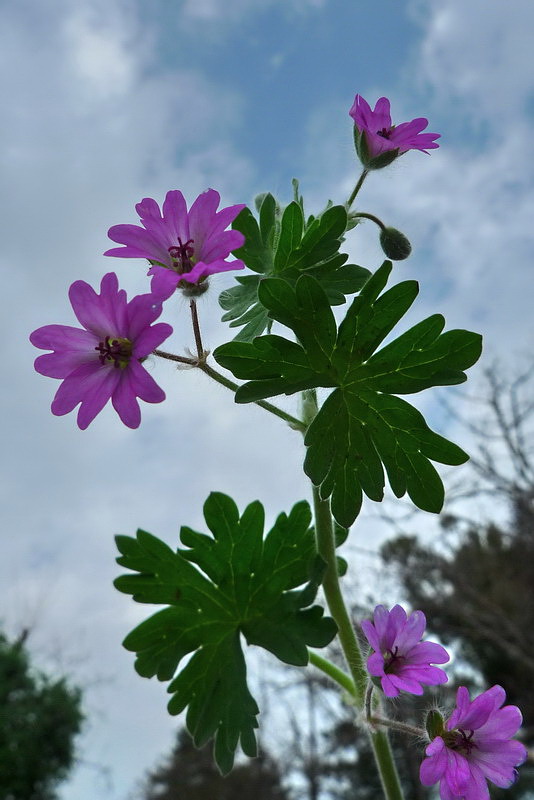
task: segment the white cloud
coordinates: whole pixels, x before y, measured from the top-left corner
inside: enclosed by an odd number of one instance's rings
[[[65,44],[72,67],[71,79],[79,91],[86,85],[83,96],[95,103],[123,95],[131,90],[139,64],[136,37],[132,27],[124,24],[123,16],[111,6],[111,14],[102,14],[102,9],[88,5],[74,10],[67,18],[61,27]]]
[[[420,50],[417,57],[416,74],[424,85],[430,86],[437,103],[458,102],[474,119],[481,118],[481,122],[510,133],[525,110],[525,104],[534,99],[534,89],[532,63],[532,31],[534,27],[534,6],[530,0],[512,0],[508,2],[488,2],[484,0],[443,0],[438,4],[428,0],[415,0],[411,5],[412,11],[422,27],[423,33]]]

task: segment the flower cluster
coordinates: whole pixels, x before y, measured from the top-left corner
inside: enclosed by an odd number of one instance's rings
[[[517,775],[516,768],[526,759],[527,753],[525,746],[513,738],[522,723],[521,711],[514,705],[503,706],[506,696],[503,687],[494,686],[471,701],[467,688],[462,686],[457,691],[456,707],[446,723],[436,711],[428,715],[432,722],[428,727],[431,740],[425,750],[426,756],[420,767],[420,781],[427,787],[439,782],[441,800],[489,800],[487,780],[502,788],[510,787]],[[368,658],[367,665],[370,675],[379,679],[386,697],[397,697],[400,690],[417,695],[423,694],[421,684],[436,685],[448,681],[445,672],[432,664],[448,662],[449,656],[440,644],[420,640],[427,624],[422,611],[415,611],[408,616],[402,606],[396,605],[389,611],[379,604],[374,610],[374,623],[368,620],[362,621],[362,629],[374,652]]]
[[[152,403],[162,402],[166,395],[141,364],[173,331],[166,323],[152,324],[162,313],[162,303],[179,287],[190,295],[201,294],[207,287],[206,278],[210,275],[232,269],[241,269],[245,266],[241,260],[227,261],[231,251],[244,245],[244,237],[239,231],[225,230],[245,205],[240,204],[217,210],[220,198],[216,191],[210,189],[198,197],[188,211],[183,195],[178,191],[168,191],[162,213],[155,200],[146,197],[136,206],[143,226],[117,225],[110,228],[109,237],[125,246],[108,250],[105,255],[133,258],[143,257],[150,261],[151,291],[127,302],[125,290],[119,290],[117,276],[111,272],[102,279],[100,296],[84,281],[75,281],[69,289],[70,302],[83,329],[60,325],[47,325],[33,332],[29,338],[37,348],[53,351],[36,359],[35,368],[40,374],[63,380],[50,407],[55,415],[67,414],[80,404],[77,421],[80,428],[85,430],[110,399],[122,422],[132,429],[140,425],[140,411],[137,398]]]

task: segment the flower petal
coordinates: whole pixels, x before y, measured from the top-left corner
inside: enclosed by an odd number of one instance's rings
[[[142,258],[159,261],[165,264],[171,265],[168,249],[175,242],[160,229],[155,227],[147,231],[139,226],[131,224],[120,224],[111,227],[108,231],[108,237],[114,241],[124,245],[123,247],[106,250],[103,255],[126,258]]]
[[[370,620],[363,620],[361,623],[361,627],[368,641],[372,648],[376,651],[380,651],[381,647],[379,637],[376,628]],[[376,614],[376,608],[375,611]]]
[[[128,373],[130,386],[135,395],[144,401],[150,403],[157,403],[165,401],[166,396],[162,388],[158,385],[143,365],[132,359],[128,368]]]
[[[407,619],[403,608],[402,610],[405,619],[405,623],[398,625],[398,632],[395,637],[394,645],[398,647],[400,653],[405,654],[413,648],[419,643],[426,627],[426,619],[423,611],[415,611],[411,613]],[[400,606],[395,606],[395,608],[400,608]],[[399,623],[401,618],[399,615]]]
[[[420,777],[421,783],[425,786],[431,786],[441,779],[445,771],[447,764],[447,755],[445,745],[441,737],[436,737],[425,750],[428,757],[423,760],[420,767]]]
[[[191,237],[189,221],[186,202],[181,191],[177,190],[172,190],[167,192],[163,207],[163,217],[166,230],[171,240],[169,244],[178,244],[179,237],[184,245]]]
[[[122,373],[120,381],[114,391],[112,397],[112,403],[122,422],[128,427],[134,429],[140,426],[141,416],[139,405],[136,398],[136,394],[131,385],[131,371],[130,366]]]
[[[48,325],[33,332],[29,338],[33,345],[45,349],[50,349],[56,351],[38,357],[34,363],[35,370],[45,376],[55,378],[65,378],[71,372],[83,363],[96,360],[95,348],[98,344],[98,340],[92,332],[63,325]]]
[[[173,330],[172,326],[166,323],[158,323],[145,329],[138,337],[133,348],[132,356],[138,359],[144,358],[151,353],[162,344],[162,342],[172,334]]]
[[[451,658],[443,646],[429,641],[419,642],[419,643],[406,654],[410,664],[416,664],[421,663],[431,664],[435,663],[439,664],[448,662]]]
[[[152,275],[151,286],[151,292],[157,300],[166,300],[173,294],[181,278],[175,271],[157,266],[152,266],[147,274]]]
[[[198,283],[199,280],[214,274],[231,270],[245,268],[245,264],[238,259],[228,262],[222,259],[219,259],[208,264],[201,262],[197,263],[190,272],[183,274],[179,276],[181,280],[185,280],[190,283]]]
[[[80,428],[84,430],[108,402],[120,379],[120,370],[107,365],[102,365],[97,361],[90,364],[84,364],[68,376],[61,384],[52,403],[51,409],[54,414],[60,416],[70,412],[81,402],[77,420]]]
[[[115,273],[109,273],[101,280],[101,292],[99,296],[90,285],[80,280],[73,283],[69,290],[69,297],[74,311],[81,324],[88,330],[94,333],[100,339],[104,339],[107,335],[126,336],[126,291],[118,289],[118,280]]]

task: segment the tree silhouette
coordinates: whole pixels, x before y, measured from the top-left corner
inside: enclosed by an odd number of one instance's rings
[[[148,775],[140,796],[145,800],[245,800],[289,800],[289,796],[283,787],[278,769],[274,761],[265,754],[235,766],[231,773],[225,777],[221,775],[214,763],[210,744],[200,749],[195,748],[187,731],[183,728],[178,732],[176,743],[166,762]]]
[[[0,632],[0,797],[4,800],[55,800],[57,784],[66,777],[74,759],[74,738],[80,730],[83,717],[81,710],[81,694],[79,689],[70,687],[65,678],[54,680],[32,669],[29,656],[24,644],[28,632],[24,632],[16,641],[10,642]]]

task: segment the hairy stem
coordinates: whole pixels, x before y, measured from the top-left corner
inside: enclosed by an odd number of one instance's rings
[[[368,717],[368,720],[372,725],[379,725],[403,732],[429,741],[425,730],[416,727],[403,722],[375,716]]]
[[[361,649],[357,638],[341,591],[335,550],[334,527],[329,500],[320,498],[318,487],[313,486],[316,540],[318,552],[326,564],[322,585],[329,610],[337,625],[339,639],[354,685],[353,697],[360,711],[364,710],[368,678]],[[369,730],[369,733],[386,800],[403,800],[403,795],[394,759],[386,732]],[[303,391],[303,421],[310,425],[318,409],[316,390]]]
[[[346,206],[348,210],[354,201],[368,174],[369,170],[364,168],[353,191],[350,196],[347,202]]]
[[[351,214],[352,218],[363,218],[368,219],[374,222],[382,231],[386,231],[386,226],[379,218],[372,214],[365,212],[358,212]]]
[[[206,354],[204,352],[204,358],[191,358],[179,356],[156,349],[152,353],[159,357],[179,363],[198,368],[217,382],[235,393],[239,387],[239,385],[227,378],[205,362]],[[282,419],[296,430],[305,431],[306,427],[305,423],[266,401],[258,400],[255,404],[272,414]]]
[[[195,298],[190,298],[190,308],[192,320],[192,324],[197,352],[198,359],[201,361],[205,359],[205,352],[203,346],[201,335],[196,303]]]

